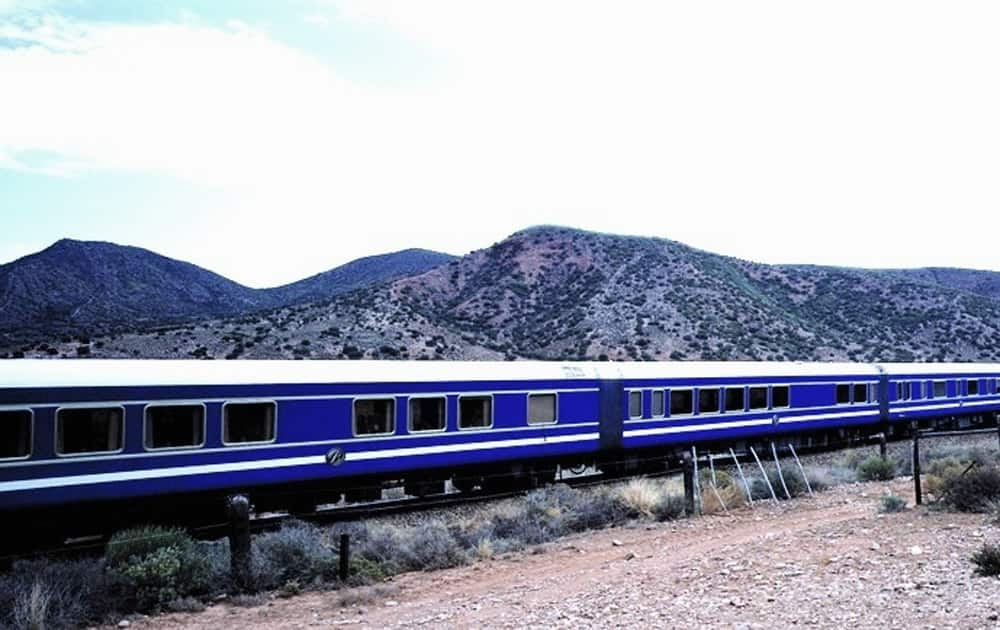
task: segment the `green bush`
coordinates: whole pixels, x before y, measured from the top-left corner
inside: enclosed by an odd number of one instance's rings
[[[160,609],[172,601],[188,597],[208,594],[215,586],[224,583],[229,565],[220,563],[220,555],[206,552],[206,545],[198,545],[184,530],[152,526],[125,530],[114,535],[108,545],[106,556],[108,574],[113,583],[114,590],[127,605],[138,610]]]
[[[194,544],[189,535],[182,529],[178,528],[157,526],[153,525],[133,528],[121,531],[113,535],[106,548],[105,561],[109,567],[114,568],[121,566],[133,556],[145,556],[163,547],[182,548]]]
[[[971,560],[976,566],[975,573],[982,576],[996,576],[1000,575],[1000,545],[996,545],[985,543],[982,548],[973,554]]]
[[[894,513],[902,511],[906,508],[906,501],[900,497],[894,494],[887,494],[881,498],[879,506],[879,511],[883,513]]]
[[[890,459],[877,456],[870,456],[859,464],[857,468],[857,476],[859,481],[887,481],[895,478],[896,472],[896,464]]]

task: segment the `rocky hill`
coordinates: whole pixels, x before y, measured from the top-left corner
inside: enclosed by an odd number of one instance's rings
[[[74,341],[19,348],[24,354],[223,358],[500,358],[681,360],[686,359],[826,360],[1000,360],[1000,299],[993,296],[999,274],[960,270],[883,271],[805,266],[770,266],[712,254],[668,240],[592,233],[557,227],[538,227],[519,232],[501,242],[418,275],[316,301],[143,333],[100,338],[89,345]]]
[[[277,304],[291,304],[322,299],[381,283],[398,278],[418,274],[453,260],[455,256],[422,249],[408,249],[397,252],[361,258],[338,267],[294,283],[266,290]]]
[[[133,330],[193,320],[242,314],[333,296],[423,271],[451,260],[452,256],[424,250],[409,250],[360,259],[292,284],[270,289],[249,288],[195,265],[165,257],[144,249],[103,242],[92,242],[63,239],[42,251],[0,266],[0,344],[11,345],[19,340],[59,338],[69,335],[87,337],[112,331]]]

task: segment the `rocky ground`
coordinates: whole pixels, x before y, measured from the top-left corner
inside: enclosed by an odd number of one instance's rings
[[[182,613],[133,620],[132,627],[155,630],[174,628],[302,628],[315,626],[468,628],[569,627],[812,627],[963,628],[1000,627],[1000,580],[974,576],[970,555],[985,542],[1000,539],[1000,527],[987,516],[952,513],[912,507],[911,480],[900,479],[887,483],[850,484],[778,506],[763,503],[731,513],[659,524],[640,524],[567,537],[551,545],[449,570],[401,575],[381,586],[270,599],[257,607],[241,607],[222,601],[200,613]],[[909,501],[910,508],[900,513],[879,514],[879,498],[890,489]]]

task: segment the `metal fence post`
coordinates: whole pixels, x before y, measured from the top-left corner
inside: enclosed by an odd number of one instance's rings
[[[694,470],[693,460],[690,451],[685,450],[682,454],[682,466],[684,482],[685,506],[689,515],[695,515],[695,493]]]

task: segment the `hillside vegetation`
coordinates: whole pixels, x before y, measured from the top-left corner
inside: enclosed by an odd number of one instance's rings
[[[201,322],[83,340],[59,338],[17,349],[28,356],[72,356],[208,358],[557,359],[667,360],[724,359],[776,360],[937,361],[1000,360],[1000,274],[960,270],[869,270],[807,266],[771,266],[715,255],[670,240],[600,234],[558,227],[538,227],[519,232],[504,241],[421,273],[319,300]]]

